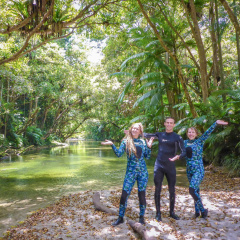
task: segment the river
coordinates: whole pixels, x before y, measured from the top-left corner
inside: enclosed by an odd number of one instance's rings
[[[6,160],[1,160],[0,165],[0,237],[2,237],[3,233],[10,227],[25,219],[31,212],[47,206],[58,200],[61,196],[85,190],[113,189],[122,186],[126,167],[126,156],[119,158],[116,157],[110,146],[102,146],[100,142],[92,141],[70,141],[68,146],[64,147],[57,147],[30,152],[25,155],[12,157]],[[177,166],[177,185],[184,186],[188,186],[184,162],[179,162]],[[153,185],[153,168],[155,160],[153,156],[147,163],[149,175],[149,181],[148,185]],[[166,184],[166,178],[163,183]]]

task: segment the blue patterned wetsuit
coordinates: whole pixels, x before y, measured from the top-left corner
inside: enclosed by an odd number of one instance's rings
[[[200,185],[204,177],[204,169],[202,157],[203,150],[203,146],[206,140],[209,136],[214,130],[217,125],[216,121],[202,136],[197,139],[193,140],[185,140],[184,143],[186,150],[187,155],[186,160],[187,172],[187,176],[190,184],[189,188],[189,192],[193,198],[195,203],[195,209],[196,213],[204,212],[205,210],[202,203],[200,195]]]
[[[148,173],[146,165],[144,158],[149,159],[151,154],[151,149],[147,147],[145,140],[141,139],[134,139],[135,144],[137,152],[137,157],[132,153],[130,157],[127,153],[127,167],[124,181],[122,191],[122,195],[120,201],[119,214],[120,218],[124,216],[127,205],[127,199],[130,194],[136,180],[137,181],[138,187],[138,191],[140,210],[140,216],[143,216],[145,212],[146,206],[145,191],[147,186],[148,178]],[[112,147],[117,157],[121,157],[126,149],[126,140],[123,140],[118,150],[113,143]]]

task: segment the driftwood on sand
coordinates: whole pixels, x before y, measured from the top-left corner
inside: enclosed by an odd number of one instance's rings
[[[154,240],[157,238],[151,237],[149,237],[145,227],[140,223],[136,222],[132,220],[127,220],[127,222],[135,232],[136,232],[140,235],[142,239],[147,240]],[[93,203],[94,205],[96,210],[104,212],[111,214],[118,215],[117,211],[111,209],[106,206],[100,202],[100,194],[99,192],[95,192],[93,196]]]
[[[131,228],[139,234],[143,240],[156,240],[156,238],[152,236],[148,236],[148,232],[144,226],[140,223],[134,222],[136,221],[128,220],[127,222],[131,227]]]
[[[118,215],[117,211],[111,209],[104,205],[100,202],[100,194],[99,192],[95,192],[93,196],[93,202],[96,210],[104,212],[115,215]]]

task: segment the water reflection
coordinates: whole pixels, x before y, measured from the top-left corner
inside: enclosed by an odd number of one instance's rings
[[[122,186],[126,168],[126,156],[117,159],[110,146],[103,146],[98,142],[71,141],[68,146],[40,150],[35,152],[31,152],[25,155],[13,157],[11,159],[0,162],[0,179],[1,183],[0,188],[0,232],[4,231],[9,227],[25,219],[30,212],[46,206],[60,198],[62,195],[77,192],[81,190],[87,190],[112,189]],[[184,163],[179,162],[180,165],[177,169],[177,184],[187,186],[187,181]],[[149,185],[153,185],[153,168],[155,160],[153,157],[147,163],[149,174]],[[166,179],[163,184],[167,184]]]

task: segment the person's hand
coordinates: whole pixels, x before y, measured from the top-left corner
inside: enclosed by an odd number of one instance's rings
[[[228,122],[222,120],[218,120],[215,122],[219,125],[228,125]]]
[[[152,137],[148,140],[147,138],[146,141],[147,145],[150,149],[151,148],[153,143],[154,137]]]
[[[129,130],[124,130],[124,133],[127,134],[129,133]]]
[[[104,140],[106,141],[100,143],[103,145],[113,145],[113,142],[109,140]]]
[[[175,161],[179,159],[181,157],[178,155],[174,156],[173,158],[169,158],[170,161]]]

